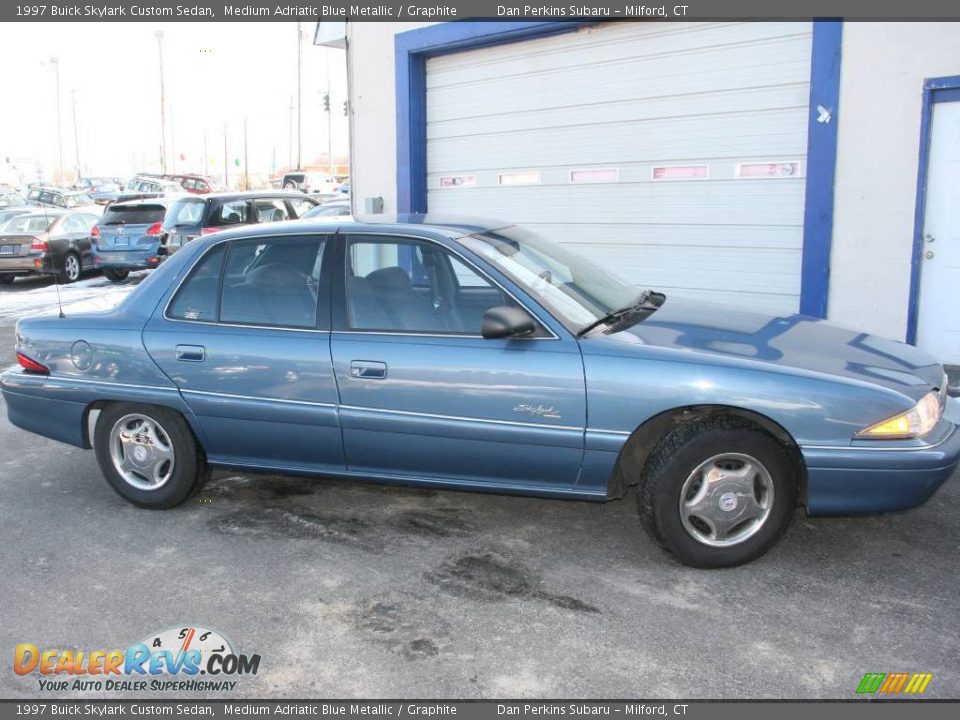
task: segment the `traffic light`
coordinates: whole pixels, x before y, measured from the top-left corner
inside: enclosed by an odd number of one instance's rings
[[[344,99],[343,104],[343,115],[346,116],[348,115],[348,101]]]
[[[324,111],[329,113],[331,109],[330,102],[330,93],[324,93],[323,98],[323,107]]]

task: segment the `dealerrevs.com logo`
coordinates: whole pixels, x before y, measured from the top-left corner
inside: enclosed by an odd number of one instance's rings
[[[261,659],[259,654],[237,654],[221,633],[195,625],[165,630],[151,635],[141,642],[132,644],[124,650],[62,650],[54,648],[41,648],[29,642],[16,645],[14,656],[14,672],[21,676],[38,675],[39,690],[47,692],[86,691],[132,692],[155,691],[232,691],[238,683],[236,676],[257,674]]]

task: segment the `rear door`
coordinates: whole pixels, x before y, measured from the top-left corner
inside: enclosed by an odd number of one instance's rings
[[[324,256],[331,244],[325,235],[263,237],[219,243],[208,249],[173,294],[164,300],[144,330],[144,343],[153,358],[178,387],[200,424],[208,457],[215,463],[246,467],[268,467],[315,473],[344,469],[342,442],[336,411],[337,394],[329,351],[329,320],[330,286]]]

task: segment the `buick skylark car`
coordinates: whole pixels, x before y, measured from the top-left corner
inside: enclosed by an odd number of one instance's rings
[[[861,514],[907,509],[923,503],[954,470],[960,458],[960,417],[940,364],[916,348],[797,315],[770,317],[690,302],[629,286],[587,260],[520,228],[416,218],[417,222],[368,223],[283,222],[221,231],[187,244],[111,310],[26,318],[17,323],[17,365],[0,376],[10,420],[23,429],[94,451],[107,481],[124,498],[147,509],[176,507],[202,486],[211,466],[600,501],[621,498],[636,484],[640,520],[654,540],[684,563],[704,567],[731,566],[754,559],[776,543],[800,505],[811,515]]]

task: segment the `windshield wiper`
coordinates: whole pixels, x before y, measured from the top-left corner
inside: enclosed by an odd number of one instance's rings
[[[659,308],[665,298],[661,293],[656,293],[646,290],[632,303],[622,308],[613,311],[580,329],[575,336],[581,338],[601,325],[615,326],[628,317],[643,312],[649,314]]]

